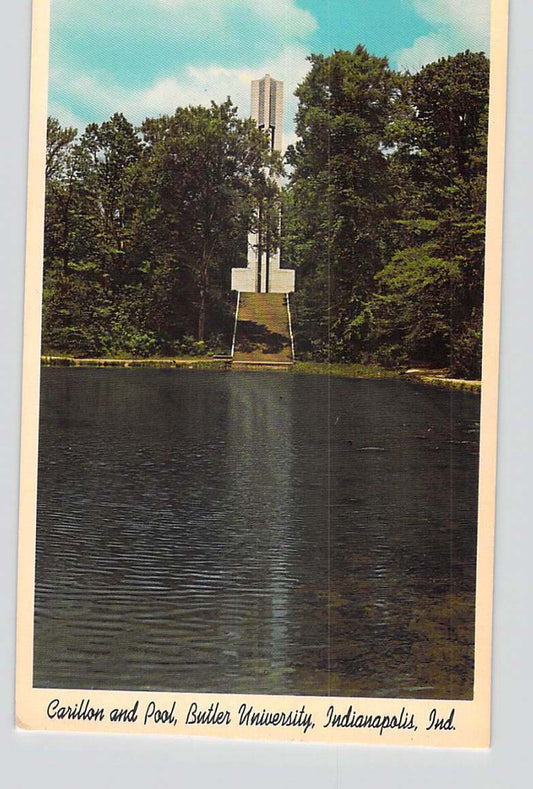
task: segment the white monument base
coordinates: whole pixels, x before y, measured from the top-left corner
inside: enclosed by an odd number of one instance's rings
[[[231,274],[231,289],[240,292],[256,292],[255,272],[249,268],[233,268]]]
[[[269,292],[276,293],[292,293],[295,289],[295,271],[292,269],[283,269],[279,268],[270,272]]]
[[[244,293],[292,293],[295,289],[295,274],[294,270],[280,268],[281,258],[279,249],[269,249],[268,237],[262,240],[257,231],[249,234],[247,255],[248,261],[246,268],[232,268],[231,289]],[[283,152],[283,82],[272,79],[268,73],[261,79],[252,81],[252,108],[251,116],[261,130],[270,132],[270,147],[272,151]],[[277,178],[278,184],[281,186],[281,179]]]
[[[295,272],[291,269],[275,269],[270,272],[268,290],[263,290],[262,292],[291,294],[295,289]],[[231,275],[231,289],[240,292],[251,293],[258,292],[256,271],[252,266],[245,268],[233,268]]]

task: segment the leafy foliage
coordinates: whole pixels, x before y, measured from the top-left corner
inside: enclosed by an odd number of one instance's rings
[[[271,203],[278,190],[273,176],[281,172],[281,159],[270,153],[267,138],[251,120],[239,120],[230,100],[219,106],[178,108],[174,115],[146,120],[138,132],[118,113],[102,125],[90,124],[77,142],[75,129],[63,130],[53,118],[49,120],[48,148],[47,233],[45,245],[45,280],[42,341],[47,348],[83,354],[110,354],[194,353],[223,341],[231,322],[232,303],[228,292],[230,268],[246,260],[246,233],[257,224],[261,202],[268,193]],[[194,346],[184,339],[195,335],[206,345]]]
[[[428,65],[415,75],[393,74],[386,60],[370,56],[362,46],[352,52],[336,52],[328,58],[311,56],[311,70],[296,92],[301,100],[296,122],[300,139],[288,155],[293,169],[286,202],[287,250],[291,263],[299,270],[296,337],[301,348],[311,357],[354,362],[369,360],[392,366],[416,362],[450,367],[453,373],[475,377],[480,373],[488,113],[489,64],[484,55],[467,52]]]
[[[81,135],[49,118],[47,143],[43,341],[45,349],[88,355],[202,354],[229,345],[234,301],[229,292],[230,268],[245,264],[247,235],[254,230],[274,249],[281,245],[284,265],[297,268],[297,291],[293,300],[295,340],[299,355],[310,360],[402,366],[415,363],[448,367],[456,376],[480,376],[483,296],[488,113],[489,63],[484,54],[467,52],[431,63],[415,75],[394,73],[387,61],[358,46],[353,51],[309,56],[309,72],[298,87],[297,142],[286,153],[290,172],[285,190],[276,185],[283,166],[279,155],[270,153],[267,137],[252,120],[240,120],[230,100],[207,107],[179,107],[174,114],[147,119],[137,131],[119,112],[102,125],[90,124]]]
[[[299,271],[299,293],[297,297],[298,322],[302,335],[307,335],[307,323],[315,324],[320,330],[320,343],[338,358],[353,352],[348,346],[347,331],[361,300],[371,289],[373,277],[385,261],[388,249],[385,230],[394,214],[393,192],[386,152],[386,143],[401,79],[389,69],[386,59],[372,56],[360,45],[353,53],[336,52],[330,57],[310,56],[311,69],[296,92],[300,102],[295,126],[300,139],[288,153],[288,160],[293,169],[290,184],[289,214],[285,221],[289,231],[285,246],[290,261]]]

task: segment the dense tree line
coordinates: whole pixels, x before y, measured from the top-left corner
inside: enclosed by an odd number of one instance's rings
[[[257,224],[257,206],[270,191],[281,168],[280,158],[270,154],[266,137],[251,120],[240,120],[229,100],[220,106],[179,108],[174,115],[146,120],[138,131],[119,113],[100,125],[90,124],[78,140],[76,129],[62,129],[55,119],[49,119],[48,128],[44,267],[43,348],[79,354],[111,354],[200,353],[210,346],[224,345],[232,317],[229,275],[232,266],[245,265],[247,232]]]
[[[372,361],[395,366],[418,363],[450,367],[455,375],[480,376],[489,84],[489,63],[484,55],[467,52],[430,64],[414,75],[393,73],[385,59],[375,57],[359,46],[353,53],[337,52],[329,57],[312,56],[310,72],[298,89],[297,142],[287,155],[292,171],[285,207],[285,258],[299,270],[296,321],[298,346],[311,356],[339,361]]]
[[[119,113],[101,125],[90,124],[81,136],[50,118],[48,126],[43,327],[44,349],[82,354],[141,354],[202,352],[207,347],[225,347],[234,305],[229,291],[231,266],[245,265],[248,232],[267,221],[273,238],[278,226],[268,207],[283,197],[282,246],[284,265],[297,269],[297,293],[294,298],[297,349],[304,358],[377,362],[391,367],[419,363],[450,367],[456,375],[480,375],[488,115],[489,64],[484,55],[467,52],[430,64],[414,75],[394,72],[385,58],[374,57],[361,45],[353,51],[311,56],[309,72],[298,88],[297,143],[287,151],[288,179],[280,197],[273,177],[281,172],[281,160],[268,152],[267,137],[249,120],[240,120],[231,102],[204,107],[178,108],[173,115],[147,120],[137,130]]]

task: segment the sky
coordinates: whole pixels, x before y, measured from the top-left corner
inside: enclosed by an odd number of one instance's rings
[[[293,120],[298,104],[293,92],[308,70],[307,56],[312,52],[327,55],[337,49],[353,50],[360,42],[373,54],[388,57],[392,68],[418,70],[426,63],[467,49],[489,53],[490,0],[51,0],[49,113],[64,125],[73,125],[81,131],[89,121],[101,123],[115,112],[122,112],[135,125],[145,118],[173,112],[177,106],[224,101],[229,94],[243,117],[250,113],[250,81],[268,73],[285,83],[284,143],[294,142]]]

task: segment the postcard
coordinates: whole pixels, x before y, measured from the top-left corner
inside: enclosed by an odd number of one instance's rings
[[[16,698],[17,724],[22,729],[443,747],[489,747],[490,740],[491,632],[507,28],[507,0],[350,0],[116,0],[34,0],[25,309]]]

